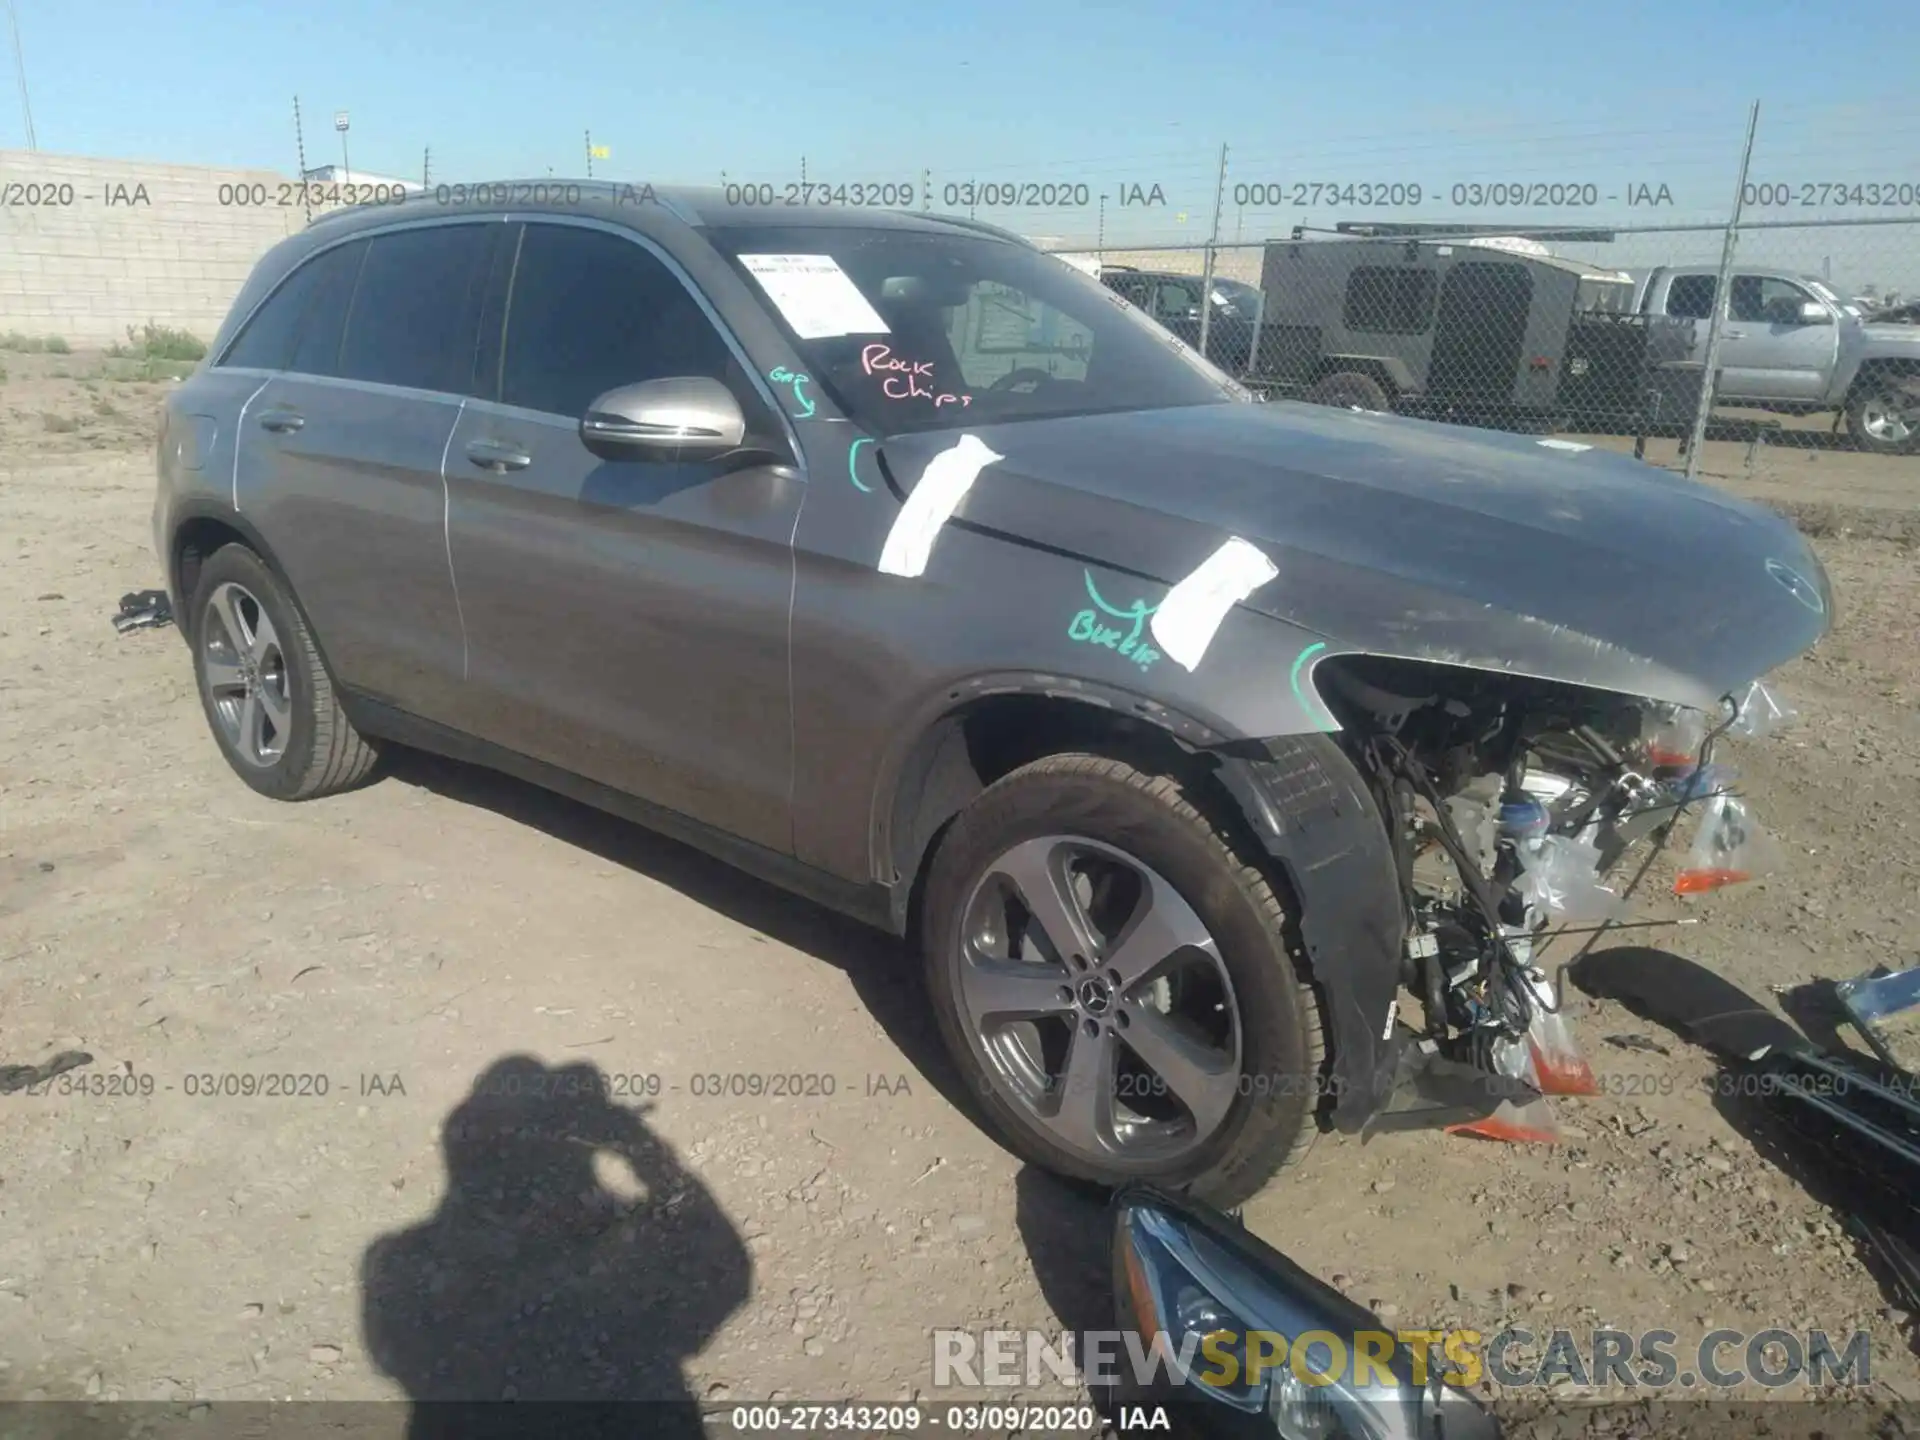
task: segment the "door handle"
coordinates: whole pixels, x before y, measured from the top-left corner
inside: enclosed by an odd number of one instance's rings
[[[531,463],[531,455],[511,443],[477,438],[466,445],[465,452],[472,464],[497,473],[526,469]]]
[[[276,433],[287,433],[300,430],[305,424],[304,418],[298,412],[290,410],[272,410],[264,413],[259,417],[259,423],[263,429]]]

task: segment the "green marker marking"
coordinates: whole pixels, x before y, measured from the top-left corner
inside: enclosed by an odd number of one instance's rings
[[[802,393],[800,387],[811,379],[807,374],[793,372],[785,367],[777,367],[769,372],[769,379],[777,384],[786,384],[790,385],[795,402],[805,407],[801,415],[794,418],[810,418],[815,412],[815,406],[811,399]]]
[[[1158,609],[1158,605],[1146,607],[1143,600],[1136,599],[1131,607],[1124,609],[1112,606],[1102,598],[1093,581],[1090,572],[1083,571],[1086,589],[1090,597],[1099,608],[1109,614],[1122,619],[1137,620],[1151,615]]]
[[[1310,714],[1316,710],[1330,723],[1333,718],[1317,700],[1308,697],[1301,687],[1301,674],[1308,662],[1319,652],[1324,651],[1327,647],[1325,642],[1317,642],[1304,648],[1293,662],[1290,673],[1290,686],[1295,697]],[[1339,729],[1337,722],[1333,722],[1323,728]]]
[[[1129,631],[1100,623],[1095,609],[1083,609],[1073,616],[1068,631],[1069,639],[1115,650],[1130,659],[1143,671],[1151,667],[1161,656],[1158,650],[1140,642],[1141,631],[1146,621],[1160,606],[1147,606],[1143,599],[1137,599],[1127,608],[1114,607],[1103,599],[1093,581],[1090,571],[1083,571],[1087,593],[1099,611],[1121,620],[1133,622]]]
[[[849,448],[848,461],[849,476],[854,486],[864,493],[872,493],[872,487],[862,482],[857,473],[857,454],[861,445],[875,443],[872,437],[864,437],[854,440]]]

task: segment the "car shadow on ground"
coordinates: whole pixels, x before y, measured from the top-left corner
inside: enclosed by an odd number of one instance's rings
[[[1872,1276],[1890,1307],[1911,1311],[1914,1302],[1885,1256],[1869,1240],[1857,1216],[1863,1209],[1863,1178],[1827,1163],[1771,1109],[1752,1081],[1732,1068],[1739,1058],[1809,1038],[1824,1048],[1841,1048],[1843,1044],[1827,1013],[1807,1037],[1757,999],[1692,960],[1657,947],[1619,946],[1589,952],[1569,967],[1569,978],[1585,994],[1616,1000],[1640,1018],[1666,1028],[1682,1040],[1706,1048],[1723,1066],[1710,1088],[1714,1107],[1731,1128],[1748,1140],[1761,1158],[1826,1208],[1854,1240],[1858,1259]],[[1798,1020],[1824,1011],[1818,984],[1791,993],[1786,1009]],[[1909,1345],[1920,1354],[1920,1329],[1908,1333]]]
[[[610,1102],[605,1075],[588,1063],[550,1068],[527,1056],[505,1056],[488,1068],[448,1117],[441,1137],[447,1180],[445,1198],[430,1219],[374,1241],[361,1260],[362,1323],[367,1354],[379,1370],[402,1385],[411,1401],[408,1440],[519,1435],[701,1435],[683,1369],[752,1293],[752,1262],[744,1239],[706,1188],[647,1126],[644,1111]]]
[[[1016,1175],[1016,1226],[1029,1256],[1041,1293],[1063,1328],[1077,1334],[1091,1330],[1112,1330],[1117,1322],[1112,1284],[1110,1193],[1098,1187],[1076,1183],[1027,1164]]]
[[[754,931],[842,970],[877,1023],[928,1085],[984,1130],[984,1119],[947,1054],[927,999],[918,964],[900,940],[763,881],[677,841],[587,805],[490,769],[402,748],[385,764],[387,779],[421,788],[459,803],[480,806],[654,880]]]

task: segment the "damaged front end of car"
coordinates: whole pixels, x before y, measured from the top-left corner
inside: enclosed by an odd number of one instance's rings
[[[1390,838],[1406,926],[1399,1047],[1392,1093],[1368,1122],[1368,1129],[1439,1127],[1503,1140],[1551,1142],[1559,1135],[1547,1097],[1595,1094],[1599,1086],[1560,1007],[1560,989],[1541,952],[1568,933],[1590,937],[1627,921],[1629,902],[1661,853],[1675,856],[1674,893],[1699,894],[1763,875],[1781,862],[1779,849],[1737,787],[1737,772],[1715,759],[1717,744],[1730,734],[1755,737],[1780,728],[1793,712],[1758,680],[1723,701],[1720,714],[1534,678],[1350,654],[1319,668],[1314,681],[1329,712],[1341,721],[1340,739],[1370,787]]]

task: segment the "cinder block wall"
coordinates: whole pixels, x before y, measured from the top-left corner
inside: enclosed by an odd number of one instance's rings
[[[127,327],[153,323],[186,329],[209,341],[254,264],[273,244],[307,224],[296,189],[288,206],[278,204],[289,178],[266,171],[195,167],[0,150],[0,331],[61,336],[76,347],[125,342]],[[221,185],[264,186],[266,205],[222,204]]]

